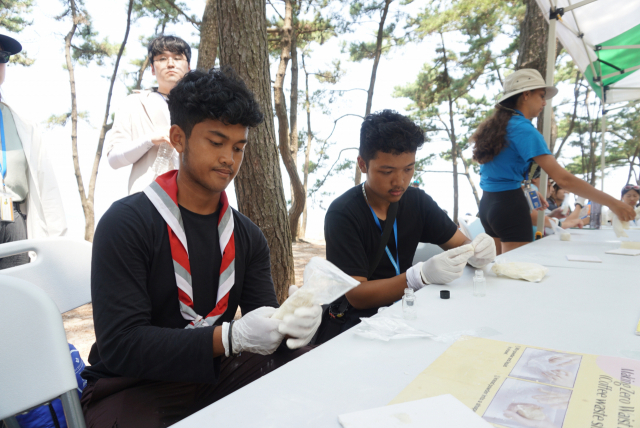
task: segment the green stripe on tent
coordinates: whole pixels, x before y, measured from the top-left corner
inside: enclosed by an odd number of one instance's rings
[[[596,51],[597,57],[608,64],[598,61],[593,64],[599,76],[607,75],[616,72],[616,68],[610,66],[609,64],[613,65],[618,68],[624,70],[640,65],[640,49],[613,49]],[[636,45],[640,44],[640,24],[601,44],[601,46],[615,46]],[[590,66],[585,71],[585,76],[600,98],[602,98],[601,90],[599,85],[593,82],[593,74]],[[630,72],[617,75],[604,80],[604,85],[610,85],[623,79],[638,70],[635,70]]]

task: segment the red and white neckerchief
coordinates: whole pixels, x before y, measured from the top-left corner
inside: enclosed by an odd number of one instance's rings
[[[205,317],[198,315],[193,308],[193,292],[187,242],[177,198],[178,191],[177,180],[178,170],[173,170],[159,176],[143,191],[164,219],[167,224],[180,305],[180,310],[183,317],[191,322],[184,328],[194,328],[211,326],[227,310],[230,291],[235,281],[235,256],[234,223],[233,214],[224,191],[220,195],[221,207],[218,220],[218,230],[220,247],[222,258],[220,270],[216,304],[215,308]]]

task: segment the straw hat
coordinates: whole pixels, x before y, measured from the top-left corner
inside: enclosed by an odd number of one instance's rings
[[[542,88],[546,89],[546,94],[545,98],[549,99],[553,97],[558,93],[558,89],[553,86],[547,86],[544,80],[538,71],[534,69],[529,69],[525,68],[516,71],[505,78],[503,92],[497,103],[498,104],[507,99],[523,92]]]

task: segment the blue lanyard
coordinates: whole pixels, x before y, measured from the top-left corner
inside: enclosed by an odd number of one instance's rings
[[[396,272],[396,275],[400,275],[399,262],[398,248],[397,233],[397,220],[395,218],[393,228],[396,247],[396,259],[394,259],[387,245],[385,248],[386,252]],[[372,213],[374,220],[376,224],[382,233],[382,228],[378,218],[371,206],[369,204],[369,207]]]
[[[2,173],[2,177],[3,185],[4,187],[4,179],[6,176],[7,171],[6,148],[5,135],[4,131],[3,116],[0,108],[0,133],[2,152],[2,164],[0,165]]]

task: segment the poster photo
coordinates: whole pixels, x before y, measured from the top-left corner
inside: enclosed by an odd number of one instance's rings
[[[572,428],[576,427],[595,428],[640,428],[640,416],[636,416],[636,412],[640,412],[640,361],[626,358],[573,353],[467,336],[463,336],[411,382],[390,404],[394,404],[447,394],[451,394],[488,422],[499,428]]]

